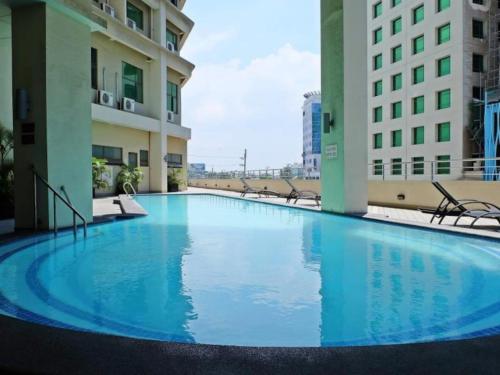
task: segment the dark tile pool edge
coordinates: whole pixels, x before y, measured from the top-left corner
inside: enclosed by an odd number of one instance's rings
[[[142,340],[75,331],[33,324],[0,315],[0,372],[66,374],[166,374],[332,374],[414,374],[418,373],[441,374],[473,373],[490,374],[500,374],[500,336],[485,337],[477,339],[417,344],[363,347],[311,348],[262,348],[182,344]]]

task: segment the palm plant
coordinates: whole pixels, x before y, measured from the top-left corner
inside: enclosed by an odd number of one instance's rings
[[[127,166],[128,165],[123,165],[120,171],[117,176],[117,184],[118,192],[124,193],[125,191],[123,187],[126,183],[130,183],[137,191],[140,182],[143,180],[144,175],[140,168],[136,167],[135,168]]]
[[[13,132],[5,127],[0,123],[0,167],[3,166],[10,152],[13,150],[14,146],[14,141]]]
[[[95,189],[104,189],[109,187],[108,181],[102,178],[103,174],[107,171],[107,159],[101,159],[93,157],[92,160],[92,175],[93,193],[95,197]]]
[[[13,217],[14,213],[14,164],[8,157],[14,146],[13,135],[12,131],[0,124],[0,219],[9,218]]]

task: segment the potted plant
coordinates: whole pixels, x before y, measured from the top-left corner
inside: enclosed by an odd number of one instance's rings
[[[120,171],[117,176],[117,187],[118,193],[125,193],[123,186],[127,183],[131,184],[137,192],[139,184],[143,179],[144,175],[140,168],[137,167],[133,168],[123,164]]]
[[[0,219],[5,219],[14,217],[14,163],[9,157],[10,154],[14,147],[14,143],[13,132],[0,124]]]
[[[183,182],[181,175],[182,171],[182,169],[170,169],[168,176],[168,192],[177,192],[179,191],[179,187],[182,186]]]
[[[103,159],[99,159],[94,157],[92,159],[92,173],[93,195],[94,199],[96,195],[96,189],[104,189],[109,187],[108,182],[101,177],[107,170],[107,160]]]

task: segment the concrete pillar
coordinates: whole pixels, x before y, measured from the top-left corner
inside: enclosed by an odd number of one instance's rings
[[[25,119],[20,118],[14,113],[15,161],[15,210],[16,228],[32,228],[34,220],[33,213],[33,179],[31,169],[32,165],[59,193],[64,186],[73,205],[90,221],[92,220],[91,141],[90,65],[90,27],[74,17],[59,11],[44,3],[39,3],[12,9],[13,69],[13,88],[14,98],[18,89],[26,89],[29,100],[29,110]],[[38,188],[38,221],[41,228],[53,228],[53,214],[52,195],[39,183]],[[57,210],[57,219],[59,227],[72,225],[72,213],[59,202]]]
[[[367,67],[367,11],[366,0],[321,0],[322,72],[322,112],[330,114],[335,124],[326,131],[323,125],[322,142],[322,166],[321,173],[323,210],[341,213],[364,213],[367,209]]]

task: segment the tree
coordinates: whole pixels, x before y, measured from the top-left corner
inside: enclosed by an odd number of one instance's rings
[[[1,124],[0,125],[0,167],[3,166],[5,161],[6,161],[7,157],[14,147],[14,141],[13,132],[5,127]]]

